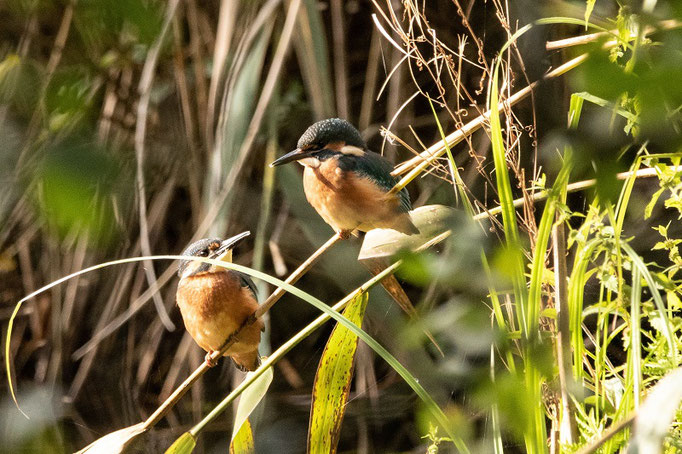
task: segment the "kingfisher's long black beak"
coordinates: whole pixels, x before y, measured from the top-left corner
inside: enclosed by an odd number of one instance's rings
[[[277,166],[302,159],[307,157],[311,155],[312,151],[308,151],[298,148],[282,156],[271,163],[269,167],[273,167]]]
[[[214,258],[220,259],[228,251],[234,248],[236,244],[246,237],[250,235],[250,231],[245,231],[221,242],[220,247],[212,254]]]

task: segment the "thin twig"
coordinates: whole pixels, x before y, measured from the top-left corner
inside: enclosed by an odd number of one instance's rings
[[[409,181],[434,161],[445,153],[446,148],[446,144],[451,148],[455,145],[463,140],[484,125],[491,113],[487,111],[481,115],[466,124],[461,128],[445,137],[445,139],[438,142],[433,145],[419,155],[398,165],[391,173],[395,176],[410,172],[396,186],[401,188],[404,187],[405,181]],[[500,102],[500,109],[504,109],[507,106],[511,106],[526,98],[536,88],[540,81],[549,80],[560,76],[573,69],[586,60],[588,54],[583,54],[572,59],[549,72],[541,79],[522,89],[510,97]]]

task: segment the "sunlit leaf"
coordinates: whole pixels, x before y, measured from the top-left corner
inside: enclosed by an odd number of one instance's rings
[[[264,397],[273,379],[273,373],[272,369],[268,369],[260,376],[242,393],[236,413],[232,439],[236,439],[239,432],[243,424],[248,424],[250,431],[250,425],[247,420],[249,416]],[[249,372],[246,377],[252,376],[253,372]]]
[[[124,428],[106,435],[97,440],[76,453],[77,454],[113,454],[122,453],[134,440],[145,432],[144,423],[138,423],[138,424]],[[174,453],[179,453],[192,452],[191,451],[170,451]]]
[[[189,432],[185,432],[166,450],[166,454],[186,454],[191,453],[196,445],[196,440],[194,436]]]

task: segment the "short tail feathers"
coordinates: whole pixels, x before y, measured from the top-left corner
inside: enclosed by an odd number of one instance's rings
[[[255,351],[248,353],[230,355],[237,368],[244,372],[255,371],[261,364],[261,359],[257,351]]]

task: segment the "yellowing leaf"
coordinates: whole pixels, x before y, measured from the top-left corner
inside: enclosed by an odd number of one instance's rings
[[[357,336],[344,326],[337,324],[332,333],[323,352],[317,372],[313,390],[308,440],[308,452],[312,454],[324,454],[335,453],[339,438],[341,425],[345,410],[351,383],[354,359],[357,346]],[[363,319],[368,299],[367,294],[363,293],[352,300],[344,311],[344,315],[352,322],[360,327]]]
[[[246,419],[241,426],[237,433],[234,435],[230,445],[230,454],[251,454],[255,453],[254,441],[251,426],[248,419]]]
[[[187,454],[191,453],[196,445],[196,440],[194,436],[189,432],[185,432],[166,450],[166,454]]]

